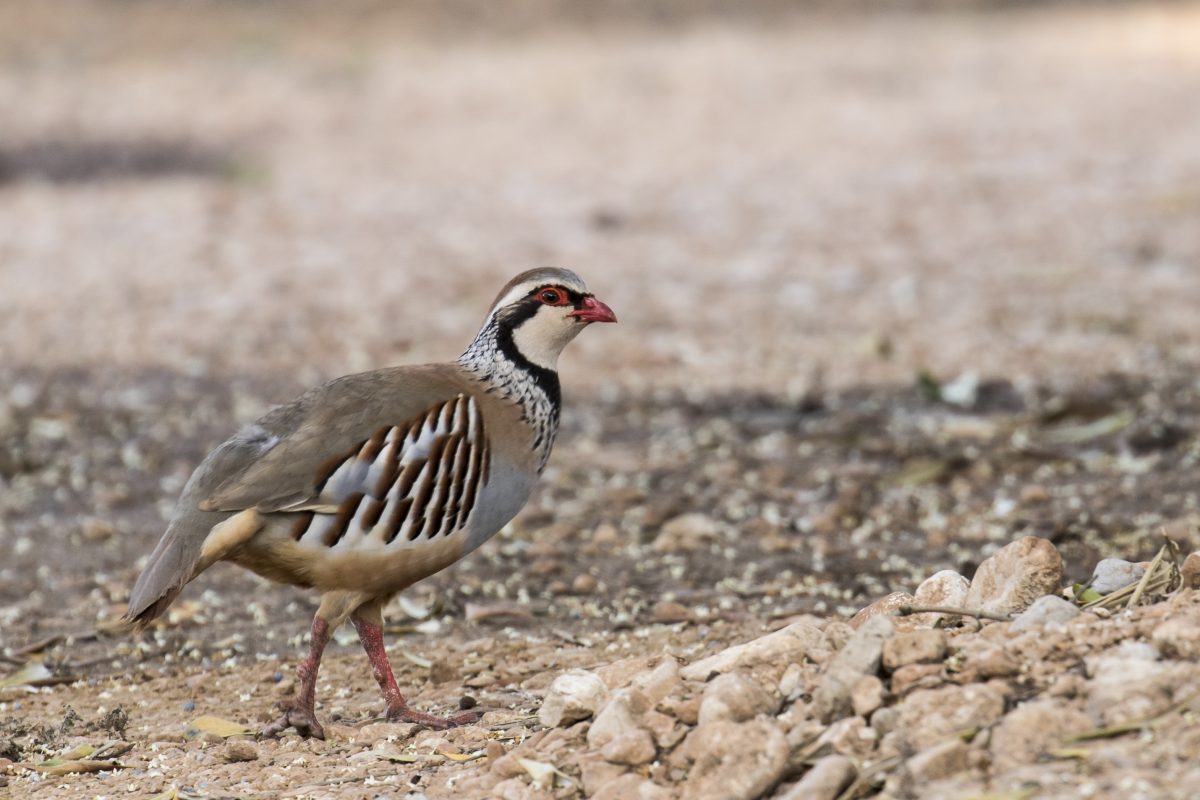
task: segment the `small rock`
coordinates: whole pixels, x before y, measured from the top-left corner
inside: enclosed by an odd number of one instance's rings
[[[785,736],[773,722],[761,719],[743,723],[723,721],[699,727],[692,731],[680,746],[679,751],[683,759],[693,762],[682,785],[681,800],[756,800],[779,780],[787,768],[789,749]]]
[[[1159,662],[1156,648],[1140,643],[1126,643],[1102,654],[1085,658],[1086,672],[1091,679],[1088,685],[1088,709],[1097,725],[1112,725],[1136,719],[1146,719],[1165,712],[1175,701],[1175,692],[1179,687],[1193,685],[1200,680],[1200,665],[1189,662]]]
[[[598,713],[587,734],[587,740],[590,747],[597,749],[601,748],[609,742],[626,733],[638,729],[638,718],[651,708],[651,703],[644,693],[638,690],[626,688],[615,691],[608,702]]]
[[[650,732],[656,744],[661,748],[668,749],[674,747],[687,733],[687,728],[670,716],[654,709],[645,713],[640,720],[641,725]]]
[[[707,684],[703,692],[698,719],[700,726],[723,720],[740,722],[752,719],[760,714],[773,714],[779,710],[779,700],[755,681],[741,673],[733,672],[720,675]]]
[[[580,780],[585,796],[590,797],[597,795],[600,789],[628,772],[627,768],[622,765],[615,764],[608,761],[598,752],[581,753],[576,760],[580,771]]]
[[[836,721],[825,730],[820,737],[819,742],[821,749],[818,754],[825,751],[825,745],[835,753],[862,759],[873,751],[878,740],[878,733],[867,725],[861,717],[853,716]]]
[[[851,702],[855,714],[864,718],[868,717],[883,705],[884,684],[876,675],[864,675],[853,686],[851,692]]]
[[[1017,617],[1010,625],[1010,632],[1021,632],[1049,625],[1062,625],[1081,614],[1080,609],[1073,603],[1056,595],[1046,595],[1038,599]]]
[[[799,664],[793,663],[788,666],[780,680],[778,686],[779,691],[786,701],[794,700],[805,688],[804,670]]]
[[[1145,573],[1146,565],[1120,559],[1108,558],[1098,562],[1091,577],[1090,587],[1101,595],[1105,595],[1118,590],[1139,581]]]
[[[917,589],[914,596],[914,605],[950,607],[960,608],[965,606],[970,584],[966,578],[952,570],[941,570],[923,581]],[[934,612],[921,613],[910,618],[922,626],[931,627],[944,618],[954,616]]]
[[[1151,635],[1152,642],[1157,650],[1166,658],[1200,660],[1200,622],[1193,618],[1180,618],[1176,617],[1163,622],[1156,626]]]
[[[1026,536],[1007,545],[981,563],[971,583],[965,603],[970,608],[1005,614],[1023,611],[1038,598],[1058,591],[1063,579],[1063,564],[1061,556],[1052,543],[1045,539]]]
[[[609,699],[609,692],[603,681],[595,674],[582,670],[571,670],[557,677],[551,684],[538,714],[539,720],[544,727],[551,728],[568,725],[595,715]]]
[[[848,623],[851,627],[857,629],[861,627],[870,619],[882,616],[887,617],[892,617],[895,611],[902,606],[915,604],[916,600],[914,596],[906,592],[894,592],[875,601],[855,614]]]
[[[673,656],[667,656],[662,658],[661,662],[650,671],[644,671],[634,677],[630,684],[632,688],[640,690],[648,697],[652,704],[657,704],[676,690],[682,683],[678,663]]]
[[[572,591],[577,594],[590,594],[596,591],[598,584],[598,580],[593,576],[587,573],[583,573],[576,576],[572,582]]]
[[[686,680],[706,681],[713,673],[730,672],[740,668],[749,668],[765,663],[777,664],[783,667],[790,663],[801,661],[807,652],[819,644],[822,637],[821,630],[802,622],[796,622],[780,630],[743,644],[730,647],[716,654],[682,668],[679,675]]]
[[[943,666],[939,664],[911,664],[897,668],[891,676],[890,685],[892,693],[898,697],[902,697],[915,689],[924,688],[935,688],[945,682],[943,675]]]
[[[834,800],[857,778],[857,769],[853,760],[845,756],[834,754],[820,759],[798,783],[782,796],[782,800]]]
[[[84,539],[90,542],[103,542],[110,538],[115,533],[115,529],[111,524],[104,520],[96,517],[89,517],[83,523],[81,531]]]
[[[593,800],[671,800],[672,796],[670,791],[636,774],[625,774],[605,784],[589,797]]]
[[[677,602],[662,600],[655,603],[650,610],[649,618],[651,623],[666,624],[694,621],[695,615],[691,609]]]
[[[900,712],[897,707],[893,706],[879,709],[870,716],[870,724],[880,738],[885,736],[895,730],[899,722]]]
[[[400,723],[379,722],[370,723],[359,728],[355,740],[372,745],[381,741],[404,741],[410,739],[421,727],[413,723]]]
[[[901,714],[898,727],[914,750],[922,750],[939,742],[945,737],[968,729],[986,726],[1000,718],[1004,714],[1005,693],[994,684],[973,684],[965,686],[946,686],[935,689],[922,689],[912,692],[900,706]]]
[[[957,737],[924,748],[905,763],[905,771],[915,787],[919,786],[954,775],[967,769],[969,747]]]
[[[887,617],[877,616],[867,620],[841,650],[828,664],[813,695],[814,712],[821,721],[828,723],[852,713],[851,690],[861,676],[878,673],[881,661],[884,643],[894,632],[894,626]]]
[[[701,513],[688,513],[668,520],[663,526],[653,544],[653,549],[658,552],[694,551],[717,540],[721,531],[717,524],[711,517]]]
[[[634,729],[620,735],[606,743],[601,750],[601,755],[608,761],[612,763],[630,766],[636,766],[647,763],[653,760],[657,752],[655,744],[649,732],[642,729]]]
[[[223,755],[226,762],[234,763],[241,762],[248,762],[257,760],[259,756],[256,748],[251,742],[239,739],[234,739],[227,742],[225,746]]]
[[[534,800],[535,795],[532,788],[519,778],[513,777],[500,782],[493,787],[490,797],[499,800]]]
[[[1200,589],[1200,550],[1187,555],[1180,569],[1182,588],[1187,589]]]
[[[997,772],[1002,772],[1027,764],[1035,763],[1040,756],[1052,749],[1062,746],[1063,741],[1072,735],[1082,733],[1091,727],[1087,715],[1063,700],[1041,699],[1022,704],[1006,715],[992,731],[990,741],[990,750]]]
[[[942,630],[918,630],[898,633],[884,644],[882,656],[882,664],[889,672],[908,664],[941,662],[945,657],[947,648],[946,635]]]
[[[1010,677],[1019,673],[1021,669],[1021,664],[1017,657],[1002,644],[981,639],[976,639],[966,643],[961,649],[963,664],[961,679],[967,682]]]

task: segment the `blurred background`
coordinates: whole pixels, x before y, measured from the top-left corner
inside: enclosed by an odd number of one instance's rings
[[[1200,4],[648,2],[201,2],[66,0],[53,3],[0,2],[0,597],[0,628],[10,643],[116,616],[190,469],[234,428],[324,378],[384,365],[453,358],[470,339],[497,289],[517,271],[547,263],[575,268],[620,315],[621,325],[587,332],[564,357],[565,427],[538,501],[496,545],[420,589],[460,612],[466,602],[522,600],[554,620],[641,619],[663,598],[730,609],[838,612],[948,566],[969,572],[982,553],[1027,531],[1053,537],[1083,576],[1099,555],[1153,552],[1159,528],[1195,534],[1196,375],[1200,352]],[[264,607],[281,630],[304,629],[308,597],[221,567],[188,592],[192,616],[254,637]],[[696,513],[677,542],[659,539],[666,521]]]

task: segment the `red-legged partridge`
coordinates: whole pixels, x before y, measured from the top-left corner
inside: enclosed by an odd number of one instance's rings
[[[338,378],[265,415],[211,452],[188,480],[174,516],[132,591],[126,618],[142,627],[163,613],[187,583],[218,560],[231,561],[275,581],[318,589],[322,598],[312,623],[309,653],[298,667],[298,689],[282,717],[263,731],[271,735],[293,726],[303,735],[325,736],[314,714],[315,686],[321,655],[333,631],[348,618],[353,622],[386,700],[388,719],[441,728],[478,720],[477,712],[444,718],[410,710],[396,683],[382,642],[382,609],[393,595],[453,563],[488,540],[523,507],[550,454],[559,421],[560,389],[555,365],[560,351],[590,322],[616,322],[612,309],[596,299],[576,273],[547,267],[521,273],[500,291],[475,339],[455,363],[390,368]]]

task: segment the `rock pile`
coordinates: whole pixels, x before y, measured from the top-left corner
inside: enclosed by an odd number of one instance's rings
[[[1158,756],[1128,757],[1129,731],[1182,732],[1169,747],[1173,757],[1190,761],[1200,786],[1200,738],[1181,711],[1200,709],[1200,590],[1185,586],[1159,602],[1116,613],[1085,611],[1062,596],[1063,562],[1051,542],[1030,537],[1013,542],[983,562],[971,582],[951,572],[936,573],[911,595],[884,597],[846,623],[808,617],[685,666],[668,656],[626,660],[592,672],[574,669],[557,677],[546,690],[539,717],[544,728],[457,785],[464,795],[522,800],[584,796],[609,800],[750,800],[761,797],[814,800],[863,797],[908,798],[959,797],[977,792],[1040,791],[1086,762],[1098,797],[1117,791],[1142,770],[1152,776]],[[1093,581],[1109,589],[1140,580],[1147,566],[1103,563]],[[942,611],[894,616],[903,605],[950,607],[972,615]],[[552,780],[539,780],[530,763],[547,765]]]

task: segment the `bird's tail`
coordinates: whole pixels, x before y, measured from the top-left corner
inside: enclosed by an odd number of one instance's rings
[[[237,519],[239,515],[197,511],[177,516],[170,524],[155,548],[132,591],[124,619],[140,630],[164,613],[186,585],[201,572],[228,552],[232,544],[228,535],[222,536],[227,523]]]

